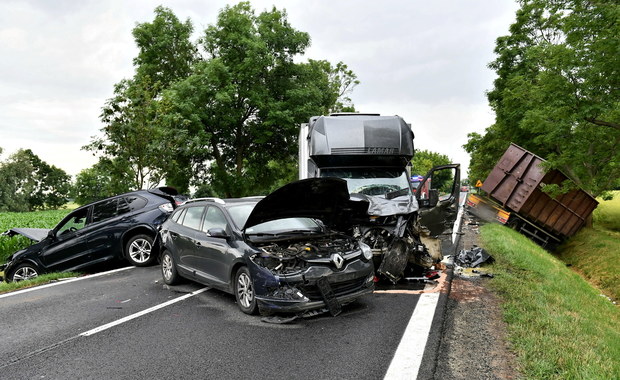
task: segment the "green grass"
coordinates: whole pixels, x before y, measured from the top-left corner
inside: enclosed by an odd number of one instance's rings
[[[566,263],[571,265],[574,270],[581,274],[591,283],[598,287],[608,296],[615,300],[620,302],[620,192],[616,192],[614,199],[609,201],[599,200],[600,204],[594,213],[594,222],[592,228],[584,228],[567,243],[560,247],[555,255]]]
[[[44,284],[65,278],[76,277],[80,275],[78,273],[70,272],[64,272],[62,273],[55,273],[45,274],[33,279],[24,281],[7,283],[5,282],[0,282],[0,294],[16,290],[35,286]]]
[[[492,270],[497,274],[489,283],[503,299],[502,307],[512,349],[517,354],[521,376],[528,379],[619,379],[620,373],[620,309],[605,298],[600,296],[601,292],[559,260],[523,236],[508,228],[497,224],[488,224],[481,228],[482,245],[496,260]]]

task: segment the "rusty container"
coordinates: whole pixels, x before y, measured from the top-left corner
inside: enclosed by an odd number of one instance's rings
[[[598,204],[595,198],[582,190],[576,189],[553,198],[541,190],[543,186],[549,184],[560,184],[568,179],[563,173],[558,170],[545,171],[541,165],[545,160],[514,144],[511,144],[483,183],[482,189],[506,208],[517,213],[522,217],[560,238],[572,237],[584,224],[586,220]]]

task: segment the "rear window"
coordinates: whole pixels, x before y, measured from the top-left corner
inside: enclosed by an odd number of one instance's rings
[[[185,211],[187,209],[177,209],[173,215],[172,214],[171,220],[176,223],[179,223],[179,220],[181,216]]]
[[[141,197],[137,196],[129,196],[125,197],[125,199],[129,208],[131,211],[135,211],[141,209],[145,207],[147,203],[147,200]]]

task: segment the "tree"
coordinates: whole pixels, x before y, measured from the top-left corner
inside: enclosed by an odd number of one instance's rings
[[[0,164],[0,211],[30,211],[36,209],[55,209],[65,204],[68,200],[68,195],[71,189],[70,176],[60,169],[43,161],[29,149],[20,149],[8,158],[8,160]]]
[[[464,147],[472,156],[470,179],[485,177],[511,141],[547,159],[549,168],[560,169],[578,184],[595,195],[599,195],[612,188],[620,172],[620,78],[620,54],[620,24],[618,20],[619,4],[613,1],[557,0],[523,0],[515,22],[510,29],[510,35],[498,38],[495,51],[498,57],[490,65],[498,74],[494,87],[488,94],[489,103],[496,113],[496,122],[486,130],[484,135],[470,134],[468,143]]]
[[[76,203],[83,205],[116,195],[131,191],[135,189],[131,171],[126,167],[110,160],[102,159],[90,168],[82,170],[76,177],[73,194],[75,198]]]
[[[155,18],[152,23],[138,24],[132,32],[139,51],[138,55],[134,60],[136,71],[133,79],[124,79],[115,86],[114,97],[108,99],[102,110],[101,119],[106,126],[101,130],[105,136],[93,139],[84,149],[100,153],[104,159],[116,165],[127,166],[134,174],[133,188],[150,188],[160,183],[164,176],[174,177],[183,192],[187,190],[189,180],[183,165],[188,163],[162,160],[167,154],[165,141],[169,134],[156,122],[158,102],[162,90],[166,88],[173,82],[188,75],[196,58],[195,48],[189,39],[193,30],[190,20],[181,23],[171,10],[160,6],[155,9]],[[124,168],[116,168],[114,172],[125,173]]]
[[[412,171],[419,175],[426,175],[433,167],[443,165],[451,164],[452,160],[446,155],[431,151],[427,150],[416,150],[413,159],[411,160],[412,166]]]
[[[299,64],[292,61],[295,56],[303,53],[310,43],[309,34],[294,29],[288,22],[286,13],[275,8],[256,15],[248,3],[244,2],[231,7],[227,6],[220,13],[216,24],[208,27],[200,42],[207,58],[196,64],[190,76],[174,84],[163,95],[161,118],[166,130],[172,130],[186,142],[177,146],[180,155],[190,154],[198,173],[197,182],[208,182],[210,191],[226,197],[262,193],[266,192],[285,170],[287,178],[294,176],[294,166],[288,163],[296,162],[298,127],[312,115],[322,114],[334,108],[340,96],[347,94],[357,82],[353,73],[342,62],[335,67],[324,61],[311,61]]]
[[[225,196],[265,193],[283,178],[294,178],[296,158],[298,125],[313,115],[355,110],[348,95],[359,82],[353,72],[342,61],[334,66],[327,61],[311,60],[305,63],[296,63],[292,58],[303,53],[310,43],[309,35],[293,28],[288,22],[286,12],[274,9],[256,15],[249,4],[244,2],[221,10],[216,24],[208,27],[195,45],[189,39],[192,29],[190,21],[180,22],[169,9],[157,7],[155,21],[138,25],[132,33],[140,52],[133,62],[136,68],[134,77],[120,82],[115,86],[115,96],[108,100],[102,110],[103,137],[93,139],[86,149],[98,152],[105,158],[129,167],[135,176],[135,187],[149,187],[163,181],[186,193],[191,182],[204,193]]]

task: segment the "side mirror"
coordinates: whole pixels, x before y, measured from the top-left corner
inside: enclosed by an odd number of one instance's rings
[[[52,240],[56,239],[56,234],[54,230],[50,230],[47,235],[48,238]]]
[[[428,189],[427,193],[428,197],[419,199],[418,201],[420,208],[430,208],[434,207],[438,204],[439,198],[439,193],[437,189]]]
[[[217,238],[228,238],[229,236],[225,230],[221,228],[210,228],[207,232],[207,236]]]

